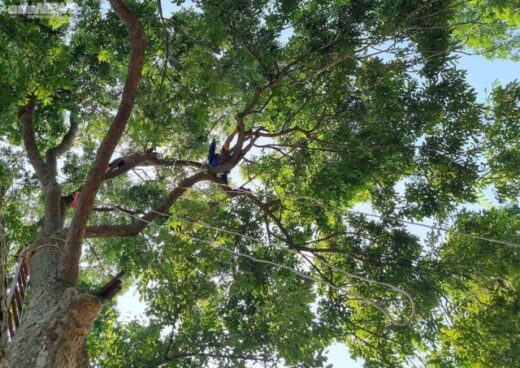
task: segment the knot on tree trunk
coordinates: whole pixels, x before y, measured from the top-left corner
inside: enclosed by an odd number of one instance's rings
[[[58,331],[62,330],[64,334],[85,336],[90,327],[94,322],[102,310],[104,303],[103,299],[95,295],[83,292],[73,287],[72,287],[65,290],[62,300],[59,306],[59,310],[57,314],[57,325]]]

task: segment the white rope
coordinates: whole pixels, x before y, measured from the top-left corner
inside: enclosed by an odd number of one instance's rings
[[[322,278],[316,278],[303,273],[288,266],[275,262],[258,258],[236,251],[229,249],[214,241],[210,241],[194,237],[189,236],[190,239],[212,245],[219,245],[221,249],[241,257],[246,258],[258,263],[268,264],[280,268],[285,269],[301,277],[314,282],[323,284],[356,299],[363,301],[371,305],[389,318],[392,324],[403,326],[410,324],[415,318],[415,303],[409,294],[398,288],[387,283],[383,283],[345,272],[347,274],[354,278],[373,283],[389,286],[394,290],[400,292],[408,297],[412,307],[412,312],[410,317],[405,320],[399,320],[390,314],[390,312],[380,305],[377,301],[355,293],[348,291],[346,287],[337,286]]]
[[[475,239],[508,246],[516,248],[520,248],[520,243],[516,243],[511,241],[495,239],[472,234],[455,231],[446,227],[437,225],[430,225],[418,222],[399,219],[394,217],[381,215],[355,210],[343,209],[346,212],[387,220],[393,220],[399,223],[428,228],[445,232],[451,232],[452,234]],[[264,196],[276,199],[283,199],[287,198],[294,199],[303,199],[309,202],[314,202],[315,206],[320,208],[337,210],[339,208],[336,207],[324,205],[321,201],[311,197],[299,196],[279,196],[266,193],[259,193],[254,191],[244,190],[233,190],[232,193],[240,194],[249,193],[259,196]],[[197,190],[205,193],[204,189],[195,187],[177,187],[181,189],[188,189]]]
[[[391,284],[374,280],[345,271],[338,268],[325,261],[322,260],[323,263],[348,277],[369,283],[387,287],[404,296],[409,302],[411,309],[410,315],[407,319],[403,320],[396,319],[391,313],[374,300],[358,294],[350,292],[344,287],[340,287],[333,284],[322,278],[316,278],[312,277],[285,265],[270,261],[261,259],[229,249],[214,241],[210,241],[190,236],[187,237],[193,240],[219,246],[223,249],[238,256],[244,257],[259,263],[269,264],[281,268],[286,269],[298,275],[314,282],[323,284],[340,292],[342,292],[367,303],[371,305],[389,318],[392,324],[404,326],[409,324],[415,319],[416,313],[416,307],[412,296],[404,290]],[[261,239],[252,237],[236,232],[215,227],[205,223],[186,220],[178,217],[155,211],[151,211],[160,215],[193,224],[200,224],[218,231],[225,232],[251,240],[261,242],[265,242]],[[106,206],[112,208],[138,220],[156,226],[157,224],[151,222],[112,206]],[[296,250],[283,248],[282,250],[294,252],[295,254],[300,255]]]
[[[337,267],[320,257],[320,262],[331,269],[351,278],[372,284],[386,287],[402,295],[409,303],[412,309],[410,317],[404,321],[399,321],[392,317],[389,312],[382,307],[375,301],[359,295],[358,298],[372,305],[391,319],[393,324],[404,325],[408,324],[415,318],[416,312],[416,307],[412,296],[406,291],[396,286],[389,283],[374,280],[350,273]],[[520,247],[518,243],[490,238],[454,231],[442,226],[429,225],[422,223],[398,219],[392,217],[368,213],[361,211],[344,209],[345,212],[383,219],[388,219],[396,221],[400,223],[423,227],[446,232],[451,232],[452,234],[512,247]],[[238,190],[233,190],[230,192],[240,194],[249,193],[257,195],[271,197],[277,199],[283,199],[288,197],[291,199],[302,199],[314,203],[317,207],[333,209],[336,210],[337,208],[324,205],[321,201],[314,198],[303,196],[278,196],[266,193],[260,193],[252,191]],[[303,277],[310,279],[316,282],[320,282],[339,291],[347,291],[334,285],[323,279],[315,279],[311,277],[284,265],[277,264],[269,261],[257,259],[251,256],[226,249],[228,251],[240,256],[248,258],[257,262],[272,264],[279,267],[289,269]],[[170,217],[191,224],[199,224],[218,231],[228,233],[255,241],[265,242],[261,239],[252,237],[236,232],[215,227],[199,221],[196,222],[152,210],[151,212],[157,213],[162,216]],[[152,224],[152,222],[144,220],[141,218],[125,212],[117,208],[109,206],[141,221]],[[198,190],[206,194],[204,189],[196,187],[178,187],[179,189],[194,190]],[[284,249],[295,253],[299,254],[295,249]],[[192,240],[201,241],[201,239],[190,237]]]

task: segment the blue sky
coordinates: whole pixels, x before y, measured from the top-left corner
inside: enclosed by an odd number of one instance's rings
[[[469,83],[477,92],[479,101],[484,102],[490,92],[495,81],[504,84],[520,78],[520,63],[515,63],[503,60],[488,60],[483,57],[475,55],[462,55],[459,64],[460,68],[468,70],[467,79]]]

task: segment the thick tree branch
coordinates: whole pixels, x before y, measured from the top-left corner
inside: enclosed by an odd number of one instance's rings
[[[18,116],[21,123],[24,144],[29,161],[34,169],[38,178],[44,187],[51,183],[55,182],[55,179],[52,175],[47,165],[43,159],[39,151],[36,140],[33,123],[33,118],[37,100],[35,96],[31,95],[27,104],[20,108]]]
[[[189,160],[183,160],[160,158],[156,152],[146,152],[144,153],[135,153],[131,155],[120,158],[122,160],[122,164],[118,167],[113,168],[105,173],[104,180],[109,180],[125,173],[137,167],[150,166],[185,166],[206,169],[207,164]]]
[[[105,284],[97,294],[97,295],[106,300],[110,300],[111,299],[121,290],[122,286],[122,280],[121,280],[124,274],[124,272],[119,272],[117,275],[112,278],[109,282]]]
[[[56,180],[55,175],[51,167],[45,162],[40,153],[36,141],[33,123],[34,113],[37,101],[35,96],[31,95],[27,104],[19,110],[19,117],[22,127],[24,145],[30,162],[35,171],[38,178],[42,185],[45,195],[45,219],[43,229],[43,233],[50,233],[59,229],[61,226],[63,218],[60,215],[60,206],[61,190]]]
[[[203,169],[207,169],[207,164],[195,161],[187,160],[180,160],[169,158],[160,158],[156,152],[146,152],[144,153],[135,153],[131,155],[123,157],[117,159],[121,164],[116,167],[109,169],[105,174],[104,180],[110,180],[124,174],[133,169],[140,167],[160,166],[169,167],[179,166]],[[66,206],[69,206],[73,199],[75,193],[82,190],[82,188],[80,188],[61,198]],[[93,208],[94,210],[99,211],[101,210]]]
[[[167,213],[172,205],[190,188],[198,182],[209,180],[217,180],[215,175],[205,172],[201,172],[182,180],[176,188],[172,190],[169,194],[157,207],[143,215],[133,223],[128,225],[102,225],[87,227],[85,234],[86,237],[125,237],[137,235],[155,220]]]
[[[143,153],[135,153],[131,155],[118,158],[116,161],[121,162],[121,164],[106,171],[105,176],[105,180],[113,179],[128,172],[129,171],[139,167],[154,166],[178,166],[193,167],[206,170],[208,165],[206,163],[188,160],[179,160],[172,158],[160,158],[156,152],[145,152]],[[84,188],[80,188],[61,198],[66,206],[70,206],[74,197],[74,193],[79,192]],[[98,208],[93,208],[94,211],[103,211]]]
[[[7,252],[8,248],[5,242],[5,233],[3,213],[3,197],[6,189],[2,187],[2,183],[0,183],[0,367],[3,366],[1,362],[7,359],[6,349],[7,343],[7,320],[8,316],[7,305],[7,271],[6,266]]]
[[[129,32],[131,41],[131,57],[121,99],[118,110],[106,135],[97,151],[95,161],[87,176],[78,205],[67,234],[60,270],[62,278],[70,284],[76,284],[78,275],[82,241],[92,207],[97,193],[104,179],[106,168],[116,146],[126,126],[134,105],[135,98],[145,59],[145,52],[148,41],[142,30],[141,24],[129,8],[120,0],[110,0],[110,4]]]

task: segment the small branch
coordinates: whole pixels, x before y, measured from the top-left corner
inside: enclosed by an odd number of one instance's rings
[[[121,290],[122,286],[121,287],[122,283],[121,277],[122,278],[124,274],[124,272],[120,272],[115,276],[106,284],[105,284],[97,294],[97,295],[106,300],[108,300],[112,299],[115,295],[117,293]]]
[[[132,111],[145,60],[145,52],[148,41],[147,37],[143,34],[142,27],[139,21],[122,0],[110,0],[111,5],[115,12],[126,27],[131,39],[131,52],[130,61],[121,99],[117,112],[108,131],[97,150],[95,162],[89,172],[81,193],[79,202],[67,234],[60,270],[63,279],[72,285],[76,284],[78,276],[82,242],[90,213],[97,193],[104,180],[106,168],[116,146],[126,126]]]
[[[304,246],[321,242],[329,240],[337,237],[343,235],[347,234],[343,232],[336,232],[324,237],[303,243],[298,244],[296,245],[303,246]]]
[[[248,190],[242,189],[234,189],[225,184],[223,181],[216,177],[212,177],[210,180],[218,184],[220,188],[226,192],[229,196],[233,198],[239,196],[245,196],[251,200],[258,207],[265,213],[265,215],[272,219],[279,229],[283,235],[285,241],[289,245],[289,249],[293,247],[292,238],[287,229],[286,230],[279,218],[274,215],[270,208],[269,204],[264,203],[256,197],[253,193]]]
[[[208,130],[205,134],[205,136],[208,136],[213,130],[219,122],[227,116],[225,113],[224,115],[222,115],[214,121],[210,128]]]
[[[330,61],[322,67],[311,74],[305,78],[301,80],[297,80],[296,83],[299,84],[304,84],[309,81],[313,79],[332,68],[333,67],[350,58],[354,58],[353,54],[352,53],[348,53],[346,54],[341,56],[335,59]]]
[[[344,249],[330,248],[313,248],[307,247],[300,245],[293,245],[292,248],[300,252],[300,251],[311,253],[317,256],[322,253],[326,253],[343,254],[358,260],[367,262],[379,265],[383,265],[386,263],[381,260],[371,256],[363,253],[353,252]],[[319,241],[324,240],[323,238]],[[334,235],[329,237],[333,237]]]
[[[300,132],[306,135],[307,136],[312,133],[313,130],[306,130],[302,128],[298,127],[294,127],[294,128],[285,129],[278,132],[272,133],[264,133],[260,132],[257,134],[261,137],[268,137],[273,138],[288,135],[295,132]]]
[[[137,211],[131,210],[118,206],[115,206],[111,207],[95,207],[94,206],[93,211],[100,212],[113,212],[118,211],[126,213],[132,215],[138,215],[144,212],[142,211]]]
[[[250,115],[255,107],[258,103],[262,95],[274,89],[284,78],[288,73],[288,67],[287,67],[280,70],[276,78],[269,82],[266,86],[262,87],[256,88],[252,97],[241,112],[237,114],[235,118],[237,122],[237,126],[238,136],[235,151],[230,159],[231,164],[238,162],[241,151],[244,143],[245,137],[245,125],[244,120],[246,116]]]
[[[297,132],[303,133],[307,138],[311,138],[312,133],[313,133],[319,128],[323,121],[325,117],[325,111],[320,116],[317,123],[313,128],[308,130],[302,128],[298,126],[291,128],[283,129],[277,132],[272,133],[266,132],[264,133],[260,131],[256,133],[260,137],[268,137],[272,138],[284,136]],[[302,107],[288,118],[283,125],[284,127],[300,113],[303,108],[305,104]]]
[[[332,280],[333,275],[332,274],[330,278],[326,276],[320,268],[311,260],[304,254],[302,252],[298,251],[298,253],[312,268],[321,278],[330,284],[337,286],[333,279]]]

